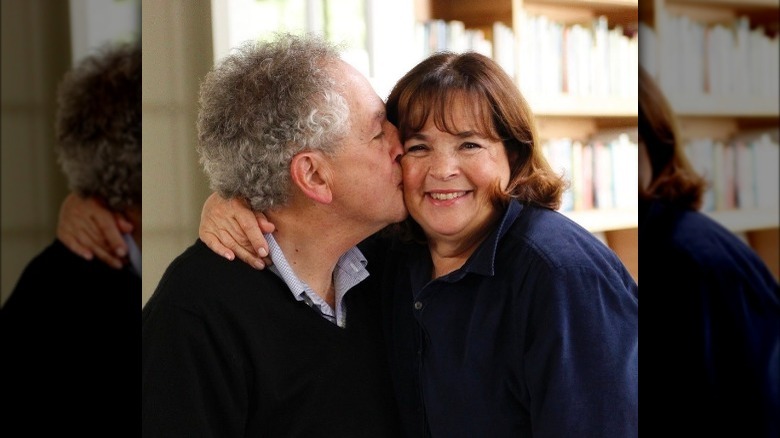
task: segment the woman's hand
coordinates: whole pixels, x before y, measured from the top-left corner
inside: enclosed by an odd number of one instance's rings
[[[253,213],[244,201],[236,198],[224,199],[216,193],[212,193],[205,202],[202,210],[199,231],[199,237],[211,250],[232,261],[235,257],[260,270],[272,262],[268,256],[268,246],[262,232],[274,232],[275,226],[268,221],[262,212]]]
[[[57,226],[57,237],[68,249],[86,259],[90,260],[95,257],[112,267],[119,269],[126,263],[127,246],[121,234],[133,232],[133,225],[120,215],[112,212],[95,198],[89,197],[85,198],[71,192],[62,203]]]

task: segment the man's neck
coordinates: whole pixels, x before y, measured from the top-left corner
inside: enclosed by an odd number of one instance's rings
[[[335,294],[333,286],[333,272],[338,261],[343,254],[365,238],[355,232],[354,227],[348,227],[344,224],[336,221],[328,221],[327,215],[320,215],[288,209],[266,214],[270,222],[274,223],[276,230],[273,234],[285,257],[298,278],[305,282],[332,307],[335,302]]]

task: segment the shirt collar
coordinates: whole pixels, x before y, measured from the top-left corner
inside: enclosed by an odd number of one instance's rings
[[[495,262],[498,244],[524,208],[518,200],[511,200],[498,225],[480,245],[459,271],[464,275],[468,272],[489,276],[493,276],[495,272]]]
[[[268,244],[270,257],[274,262],[269,268],[283,280],[290,290],[296,300],[304,302],[311,307],[316,306],[322,316],[344,328],[346,322],[346,308],[343,303],[343,298],[350,289],[368,277],[369,273],[366,268],[367,262],[365,257],[357,247],[353,247],[343,254],[339,259],[334,270],[335,309],[331,308],[320,296],[295,274],[285,257],[279,245],[275,240],[272,234],[263,234]]]
[[[128,257],[130,262],[130,266],[133,272],[140,276],[141,276],[142,259],[141,255],[141,251],[130,234],[123,234],[123,238],[128,248]]]

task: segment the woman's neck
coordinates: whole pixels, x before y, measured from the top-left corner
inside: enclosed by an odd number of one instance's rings
[[[482,243],[491,233],[495,228],[501,216],[496,212],[491,219],[487,221],[483,227],[468,235],[449,238],[444,236],[427,236],[429,249],[433,265],[432,279],[438,278],[448,274],[462,267]]]

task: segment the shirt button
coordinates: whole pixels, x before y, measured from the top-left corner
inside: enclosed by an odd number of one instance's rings
[[[422,309],[423,305],[422,302],[418,301],[417,300],[414,304],[415,311],[416,310],[418,310]]]

